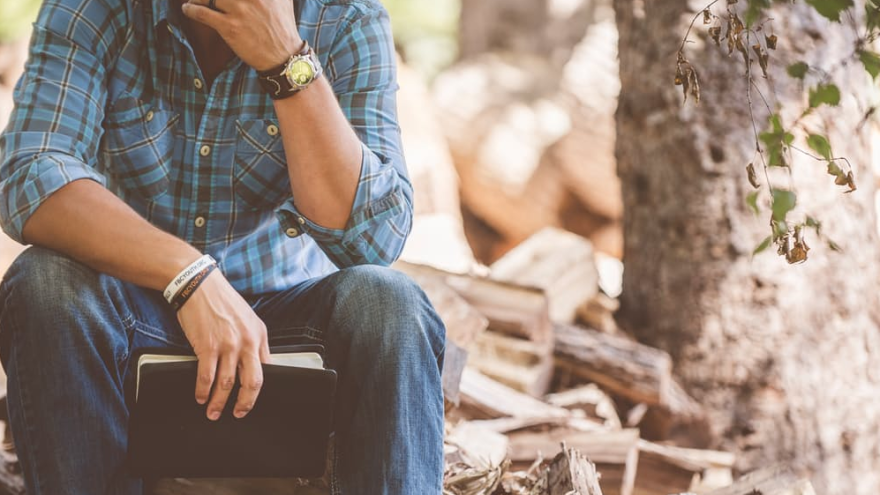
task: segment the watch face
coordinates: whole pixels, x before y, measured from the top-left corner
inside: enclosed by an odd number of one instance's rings
[[[298,86],[302,86],[311,82],[314,77],[315,73],[314,69],[308,61],[304,59],[298,59],[289,65],[286,72],[286,76],[291,83]]]

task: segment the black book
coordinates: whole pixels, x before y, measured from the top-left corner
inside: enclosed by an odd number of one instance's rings
[[[254,408],[241,420],[232,415],[239,386],[236,382],[220,419],[212,422],[206,418],[206,405],[199,405],[194,398],[197,369],[196,356],[172,355],[167,351],[141,350],[131,358],[137,363],[136,386],[131,400],[129,431],[128,462],[130,474],[144,477],[321,477],[325,471],[328,440],[331,432],[332,410],[336,381],[336,371],[324,369],[321,345],[277,347],[270,349],[274,364],[263,364],[264,382]]]

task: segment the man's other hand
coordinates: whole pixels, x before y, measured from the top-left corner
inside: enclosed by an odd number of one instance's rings
[[[213,10],[208,7],[210,0],[189,0],[182,5],[183,13],[191,19],[213,28],[244,62],[258,71],[267,70],[282,64],[301,48],[302,41],[298,33],[293,3],[291,0],[215,0],[214,6],[218,10]]]
[[[207,403],[207,417],[213,421],[219,418],[235,383],[237,370],[241,384],[234,410],[234,417],[243,418],[253,407],[263,383],[262,363],[270,362],[267,333],[265,325],[248,304],[228,282],[221,272],[214,270],[178,312],[178,319],[198,359],[198,370],[195,397],[199,404]]]

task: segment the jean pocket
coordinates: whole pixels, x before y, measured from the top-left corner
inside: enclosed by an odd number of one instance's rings
[[[131,96],[124,96],[113,104],[104,121],[104,138],[102,146],[102,155],[104,166],[112,180],[124,190],[151,200],[166,193],[169,187],[169,165],[173,158],[175,146],[174,129],[179,119],[179,115],[171,111],[157,108]]]
[[[238,132],[233,170],[233,190],[237,199],[254,209],[274,209],[289,197],[291,193],[286,158],[280,133],[276,124],[269,120],[259,119],[237,120],[236,127]]]

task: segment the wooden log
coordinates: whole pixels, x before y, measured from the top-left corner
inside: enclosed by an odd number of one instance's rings
[[[619,300],[610,297],[602,292],[599,292],[596,296],[577,309],[577,319],[588,327],[607,334],[617,334],[619,329],[613,314],[618,311],[620,305]]]
[[[613,431],[579,432],[564,428],[542,432],[518,432],[510,434],[510,458],[516,468],[531,464],[540,455],[555,451],[559,443],[563,441],[569,446],[578,450],[595,464],[601,476],[599,482],[603,492],[607,495],[633,495],[634,486],[639,459],[638,445],[639,433],[637,429]]]
[[[667,441],[682,447],[699,448],[705,448],[709,446],[711,441],[711,433],[708,418],[701,404],[692,398],[674,378],[670,385],[668,398],[665,404],[649,407],[644,416],[637,424],[641,431],[644,438],[655,441]]]
[[[733,485],[713,491],[708,495],[753,495],[757,494],[764,495],[815,495],[815,492],[809,480],[800,478],[789,468],[781,466],[773,466],[750,473],[738,479]]]
[[[475,419],[487,419],[504,417],[545,418],[571,418],[571,413],[565,409],[552,406],[489,378],[471,367],[466,367],[462,376],[460,392],[461,396],[461,410]]]
[[[634,494],[639,495],[664,495],[687,491],[691,489],[696,481],[700,480],[705,472],[709,470],[727,470],[729,476],[735,461],[735,455],[731,453],[708,450],[688,449],[652,443],[644,440],[639,440],[639,467],[636,479]]]
[[[599,483],[599,477],[596,471],[596,466],[575,449],[563,446],[563,452],[559,453],[550,464],[547,474],[549,495],[603,495]]]
[[[545,293],[540,289],[497,281],[486,278],[451,273],[428,266],[402,262],[397,262],[394,267],[418,280],[422,277],[431,277],[438,278],[455,291],[469,304],[487,318],[489,328],[496,331],[525,338],[537,342],[546,342],[553,341],[553,329],[550,321],[548,302]]]
[[[584,411],[586,415],[601,422],[609,429],[621,429],[622,425],[614,404],[613,400],[595,384],[590,384],[549,395],[544,398],[549,404],[567,409]]]
[[[605,334],[583,328],[560,324],[555,326],[555,352],[557,365],[574,375],[597,384],[613,394],[638,402],[655,405],[668,403],[670,394],[672,365],[670,356],[664,352],[635,342],[623,337]]]
[[[571,323],[575,318],[578,308],[598,294],[598,274],[595,263],[593,247],[589,241],[577,235],[557,228],[547,227],[537,232],[497,261],[492,264],[490,277],[497,280],[543,289],[548,299],[550,316],[553,321]]]
[[[475,369],[496,380],[517,390],[539,398],[546,394],[550,384],[554,368],[553,351],[552,343],[548,342],[535,343],[521,338],[508,336],[490,330],[479,335],[471,353],[469,362]]]

